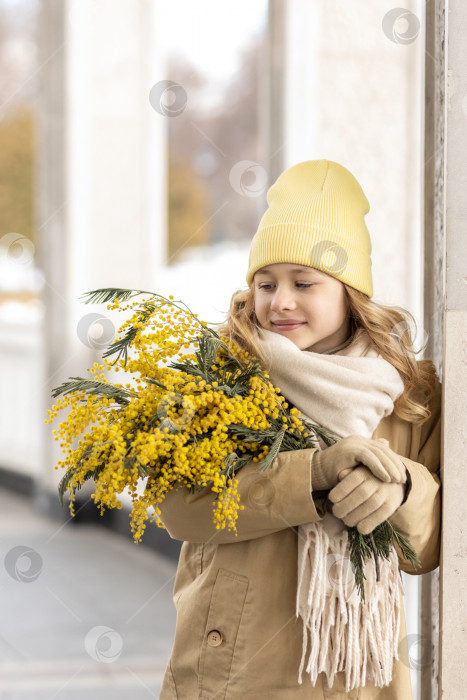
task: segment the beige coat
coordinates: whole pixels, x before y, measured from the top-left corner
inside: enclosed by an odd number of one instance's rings
[[[338,681],[330,690],[322,673],[315,688],[305,675],[302,686],[297,681],[302,644],[302,626],[295,614],[297,579],[297,525],[321,519],[311,496],[312,489],[309,458],[304,450],[280,454],[273,467],[264,475],[258,474],[256,465],[249,464],[239,474],[239,489],[244,510],[239,513],[237,537],[228,531],[216,531],[212,522],[213,494],[206,490],[192,494],[184,488],[168,495],[161,508],[162,518],[171,537],[183,542],[174,589],[174,600],[177,611],[175,642],[159,700],[317,700],[350,698],[354,700],[411,700],[411,693],[405,620],[402,610],[399,651],[400,659],[394,663],[392,684],[384,688],[376,688],[371,684],[346,694],[342,673],[337,674]],[[396,528],[410,539],[422,563],[421,574],[438,567],[440,535],[440,486],[437,474],[440,464],[441,389],[440,384],[430,405],[432,416],[423,426],[417,427],[392,415],[381,421],[373,436],[387,438],[390,446],[402,459],[410,475],[411,484],[407,499],[390,519]],[[413,573],[410,563],[400,558],[400,569]]]

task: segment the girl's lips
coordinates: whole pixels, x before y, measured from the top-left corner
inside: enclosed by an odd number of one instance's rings
[[[305,322],[293,320],[288,321],[280,321],[272,322],[272,325],[276,327],[277,329],[285,331],[290,331],[298,328],[305,324]]]

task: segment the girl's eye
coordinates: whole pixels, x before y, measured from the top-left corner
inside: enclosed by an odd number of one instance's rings
[[[274,285],[271,283],[263,283],[258,286],[258,289],[268,291],[273,288]],[[313,283],[304,283],[296,282],[296,287],[303,289],[309,288],[309,287],[313,286]]]

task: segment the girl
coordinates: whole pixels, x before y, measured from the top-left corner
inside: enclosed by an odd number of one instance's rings
[[[373,560],[366,563],[365,603],[358,594],[350,567],[346,525],[368,534],[387,518],[411,542],[422,564],[416,573],[429,572],[438,566],[440,517],[439,485],[441,388],[431,361],[416,361],[407,325],[411,315],[402,309],[383,306],[372,301],[371,244],[364,218],[370,206],[359,184],[347,168],[328,160],[301,162],[285,171],[268,191],[268,206],[252,242],[247,275],[248,289],[234,293],[228,317],[220,332],[259,357],[267,367],[272,381],[303,416],[335,432],[340,438],[334,445],[280,453],[270,470],[261,475],[251,462],[238,473],[242,510],[237,521],[237,534],[215,528],[212,521],[213,495],[209,489],[191,494],[186,488],[168,493],[161,507],[163,521],[171,537],[184,541],[173,592],[177,616],[175,642],[160,696],[161,700],[232,699],[316,700],[352,698],[356,700],[406,700],[412,698],[400,571],[415,572],[397,549],[382,563],[378,583]],[[312,497],[322,490],[329,492],[327,502]]]

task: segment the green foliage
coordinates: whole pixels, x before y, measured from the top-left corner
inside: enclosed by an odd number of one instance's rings
[[[271,467],[277,456],[279,454],[285,433],[285,430],[281,429],[277,434],[271,444],[269,451],[267,455],[259,464],[259,468],[260,472],[264,472]]]
[[[398,533],[388,520],[379,525],[368,535],[361,534],[357,528],[348,528],[348,534],[350,550],[350,560],[354,572],[356,584],[359,590],[362,600],[365,600],[364,579],[364,564],[370,557],[374,558],[376,570],[376,580],[380,581],[379,557],[388,559],[393,545],[397,544],[401,550],[402,556],[410,562],[414,569],[421,566],[418,556],[407,538]]]
[[[63,506],[63,498],[67,490],[69,489],[71,481],[77,472],[96,447],[93,445],[88,445],[83,452],[75,468],[68,470],[59,483],[58,489],[60,502]],[[91,479],[96,480],[105,465],[102,461],[96,469],[90,469],[85,475],[83,479],[83,483]],[[82,483],[72,487],[73,493],[81,488]]]
[[[117,288],[102,288],[100,289],[86,292],[82,294],[80,298],[83,299],[83,303],[110,303],[117,299],[121,301],[127,301],[136,296],[143,294],[148,294],[152,296],[152,293],[141,290],[136,290]]]
[[[127,405],[131,396],[136,396],[136,394],[124,388],[113,385],[109,383],[77,377],[71,377],[72,381],[66,382],[53,390],[51,395],[55,398],[61,395],[65,395],[74,392],[84,392],[90,395],[99,395],[106,396],[113,400],[117,403],[123,405]]]

